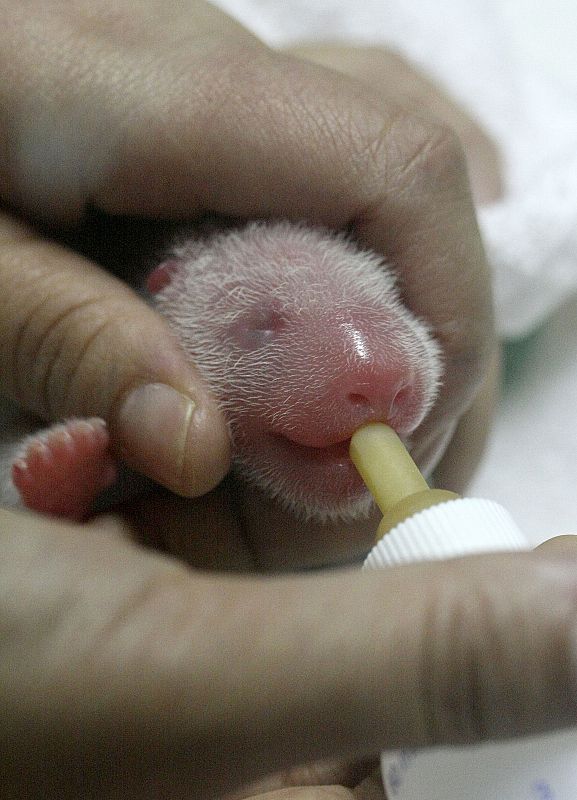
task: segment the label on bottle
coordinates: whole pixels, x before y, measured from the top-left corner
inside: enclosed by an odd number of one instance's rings
[[[388,800],[577,800],[577,731],[572,729],[558,733],[465,747],[404,750],[383,753],[381,757],[382,776]]]

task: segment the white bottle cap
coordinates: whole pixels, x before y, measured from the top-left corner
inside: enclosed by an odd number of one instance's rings
[[[496,502],[477,498],[458,498],[422,510],[395,526],[371,550],[364,563],[364,568],[375,569],[422,561],[439,560],[485,552],[510,551],[529,549],[529,544],[507,511]]]

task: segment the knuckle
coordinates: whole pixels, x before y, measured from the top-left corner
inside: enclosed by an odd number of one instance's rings
[[[499,717],[505,705],[512,702],[504,688],[510,689],[511,684],[501,672],[507,672],[507,660],[503,657],[505,647],[501,637],[491,593],[473,584],[468,592],[450,590],[452,582],[447,580],[447,585],[429,600],[426,623],[423,628],[421,670],[419,678],[423,725],[430,743],[463,743],[485,739],[499,728]]]
[[[447,563],[447,579],[427,594],[421,635],[418,686],[421,718],[425,737],[432,744],[465,744],[494,738],[533,734],[551,727],[573,724],[576,706],[574,663],[575,597],[573,577],[564,586],[557,573],[535,570],[528,561],[520,572],[518,557],[507,562],[501,561],[499,576],[483,562],[470,563],[467,575],[467,586],[463,587],[461,562]],[[514,591],[504,591],[504,587],[514,587]]]
[[[467,160],[462,140],[456,131],[449,125],[428,116],[421,116],[409,111],[393,102],[382,103],[376,106],[368,100],[360,105],[354,105],[358,113],[347,116],[342,114],[337,117],[343,137],[347,143],[349,153],[356,154],[359,168],[381,178],[384,172],[390,187],[411,184],[420,180],[442,180],[445,184],[449,181],[467,185]]]
[[[400,177],[403,182],[425,181],[437,183],[440,187],[455,186],[461,189],[467,185],[467,165],[464,148],[458,135],[451,127],[435,121],[409,116],[404,116],[401,124],[404,129],[398,133],[405,143],[400,160]]]

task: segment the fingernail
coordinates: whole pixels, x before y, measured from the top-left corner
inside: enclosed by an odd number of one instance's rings
[[[178,491],[182,489],[183,468],[186,455],[189,433],[196,405],[191,398],[164,384],[156,383],[138,387],[126,398],[117,418],[116,436],[130,465],[167,487]]]

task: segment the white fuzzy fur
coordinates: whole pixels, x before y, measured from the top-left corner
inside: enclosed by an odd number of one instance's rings
[[[361,249],[345,235],[282,221],[275,223],[253,223],[235,231],[225,231],[204,241],[189,241],[175,249],[175,256],[182,266],[155,301],[161,313],[167,318],[193,361],[197,364],[220,400],[230,425],[233,441],[243,418],[236,398],[262,405],[271,423],[290,431],[297,427],[290,424],[306,383],[310,392],[317,382],[320,395],[327,372],[322,362],[316,372],[304,361],[287,354],[287,335],[281,340],[272,339],[253,349],[242,349],[226,332],[252,310],[271,303],[308,323],[316,316],[330,325],[332,316],[363,312],[365,307],[382,313],[383,347],[402,352],[423,371],[427,394],[418,423],[423,419],[435,400],[441,375],[440,349],[423,322],[416,319],[400,301],[393,273],[375,253]],[[328,507],[300,496],[274,465],[257,463],[237,452],[234,465],[242,477],[298,515],[319,520],[355,518],[369,510],[369,498]],[[394,335],[388,335],[388,318],[396,319]],[[295,349],[310,344],[298,340],[298,332],[292,341]],[[272,399],[282,394],[283,404]],[[335,367],[345,369],[345,362]]]

